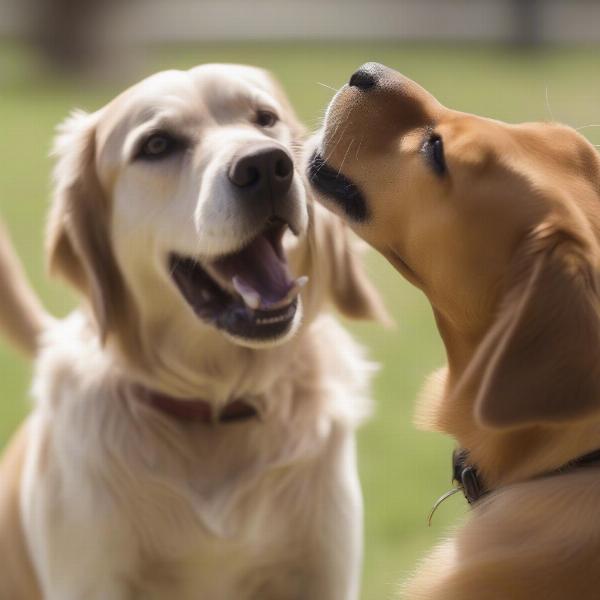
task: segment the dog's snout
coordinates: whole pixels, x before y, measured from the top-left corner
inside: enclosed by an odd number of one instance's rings
[[[363,91],[367,91],[375,87],[378,81],[378,65],[375,63],[367,63],[362,66],[355,72],[354,72],[349,81],[349,87],[355,87]]]
[[[257,193],[263,193],[278,197],[284,195],[290,188],[293,177],[293,161],[285,149],[270,145],[257,147],[247,150],[232,161],[228,175],[231,182],[239,188]]]

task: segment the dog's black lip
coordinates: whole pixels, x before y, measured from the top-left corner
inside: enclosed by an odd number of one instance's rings
[[[359,222],[364,222],[368,220],[369,214],[367,203],[362,192],[358,186],[338,170],[331,168],[317,150],[310,159],[307,171],[309,180],[318,192],[335,201],[350,219]]]

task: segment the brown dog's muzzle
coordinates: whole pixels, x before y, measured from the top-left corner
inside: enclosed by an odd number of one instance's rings
[[[326,198],[331,201],[329,207],[339,210],[354,223],[367,223],[370,219],[370,211],[365,192],[364,181],[369,179],[372,168],[376,170],[382,156],[391,156],[395,154],[398,143],[406,133],[417,128],[433,127],[442,107],[435,98],[418,85],[395,71],[377,63],[366,63],[351,76],[349,83],[341,88],[328,109],[321,142],[310,162],[308,173],[313,186]]]
[[[378,63],[366,63],[351,76],[348,84],[341,89],[333,101],[328,112],[324,140],[325,145],[337,146],[331,149],[331,163],[336,163],[337,153],[345,147],[345,142],[354,138],[362,141],[361,146],[366,150],[373,145],[382,151],[406,131],[421,127],[433,126],[442,108],[439,102],[422,87],[393,70]]]
[[[370,93],[366,100],[379,103],[381,108],[391,110],[390,114],[381,114],[380,117],[396,117],[399,121],[410,122],[413,126],[420,121],[429,121],[440,108],[439,102],[425,89],[396,71],[378,63],[371,62],[363,65],[350,77],[348,88],[355,92]]]

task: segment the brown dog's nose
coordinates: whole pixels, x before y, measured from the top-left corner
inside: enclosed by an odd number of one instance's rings
[[[377,68],[381,66],[376,63],[366,63],[357,70],[351,77],[349,81],[349,87],[355,87],[363,91],[371,90],[377,83],[378,77]]]
[[[282,196],[290,189],[293,178],[293,161],[287,152],[279,147],[270,144],[256,146],[245,151],[233,160],[228,173],[228,177],[233,184],[244,191],[250,192],[254,195],[269,195],[274,198]]]

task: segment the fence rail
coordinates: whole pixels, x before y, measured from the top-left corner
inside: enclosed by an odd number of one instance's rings
[[[131,0],[121,3],[109,26],[121,35],[145,41],[170,42],[175,41],[222,40],[331,39],[478,40],[501,42],[600,42],[600,2],[596,0],[171,0]],[[35,0],[0,0],[0,35],[19,35],[27,30],[27,14],[23,7],[35,7]]]

